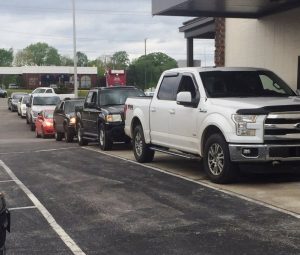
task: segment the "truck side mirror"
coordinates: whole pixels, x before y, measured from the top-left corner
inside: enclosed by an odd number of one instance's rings
[[[182,105],[187,105],[185,106],[192,105],[192,97],[191,92],[183,91],[178,93],[176,98],[177,104]]]
[[[31,106],[30,103],[26,103],[26,107],[30,107]]]

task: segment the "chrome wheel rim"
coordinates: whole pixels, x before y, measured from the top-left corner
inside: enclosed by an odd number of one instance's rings
[[[79,142],[81,142],[82,139],[81,134],[81,127],[78,127],[77,137]]]
[[[99,134],[99,142],[101,146],[104,144],[104,132],[101,128]]]
[[[208,155],[208,163],[209,169],[212,174],[217,176],[221,174],[223,172],[224,166],[224,153],[222,147],[218,144],[214,143],[216,144],[212,144],[209,148]]]
[[[136,154],[140,157],[142,154],[143,148],[143,144],[142,137],[140,132],[137,132],[135,138],[134,142],[135,140],[134,146]]]

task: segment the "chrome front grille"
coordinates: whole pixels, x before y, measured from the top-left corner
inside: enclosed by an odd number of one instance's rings
[[[264,139],[266,142],[275,140],[278,141],[287,141],[300,142],[300,112],[292,112],[288,113],[270,113],[267,117],[265,121],[264,128]]]

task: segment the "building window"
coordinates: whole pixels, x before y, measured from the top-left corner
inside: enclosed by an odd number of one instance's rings
[[[85,75],[81,77],[81,86],[79,87],[84,88],[90,88],[91,86],[91,77],[86,75]]]

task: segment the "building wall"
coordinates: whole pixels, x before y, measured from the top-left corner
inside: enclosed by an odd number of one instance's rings
[[[275,72],[291,85],[295,90],[297,87],[298,65],[298,56],[300,56],[300,7],[286,12],[265,17],[257,20],[243,19],[226,19],[225,54],[225,66],[244,66],[261,67],[270,69]]]

